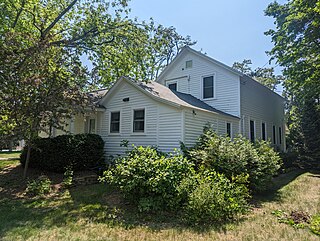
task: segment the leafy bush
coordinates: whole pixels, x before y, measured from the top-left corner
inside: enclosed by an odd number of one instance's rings
[[[247,176],[239,176],[231,181],[222,174],[217,174],[219,173],[205,171],[205,172],[198,174],[193,180],[196,185],[191,189],[185,209],[186,213],[186,217],[189,222],[195,224],[209,223],[223,221],[236,217],[238,215],[246,212],[248,208],[247,200],[249,197],[249,192],[245,184]],[[186,185],[190,188],[193,185]]]
[[[62,184],[64,188],[68,188],[72,186],[73,182],[73,173],[74,173],[72,169],[73,168],[69,166],[65,168],[64,176]]]
[[[26,190],[26,193],[33,196],[42,195],[50,193],[51,189],[51,183],[50,179],[46,176],[42,175],[43,176],[40,176],[36,179],[28,182]]]
[[[83,170],[95,167],[103,164],[104,156],[104,143],[102,139],[99,135],[91,134],[80,134],[76,135],[63,135],[52,138],[39,138],[32,143],[32,147],[30,155],[30,162],[28,166],[42,169],[43,170],[59,172],[64,172],[65,168],[71,166],[73,170]],[[27,147],[25,147],[21,155],[20,160],[23,166],[25,163],[27,151]]]
[[[320,236],[320,215],[314,215],[311,220],[310,223],[310,230],[315,234]]]
[[[242,137],[237,137],[232,140],[228,137],[219,136],[209,127],[205,127],[203,133],[199,138],[195,146],[190,149],[183,148],[185,154],[189,159],[193,161],[198,169],[203,168],[216,171],[223,174],[230,179],[234,176],[242,174],[249,174],[249,186],[252,191],[261,191],[265,190],[273,175],[275,175],[280,167],[280,157],[270,146],[266,141],[259,141],[253,144],[247,139]]]
[[[158,152],[155,148],[149,147],[134,147],[132,151],[128,152],[127,156],[116,160],[115,166],[104,172],[103,180],[120,188],[127,198],[139,206],[140,211],[158,210],[166,208],[171,209],[178,207],[183,200],[181,196],[178,194],[178,190],[181,180],[188,176],[193,175],[194,171],[193,166],[186,158],[179,154],[166,156]]]

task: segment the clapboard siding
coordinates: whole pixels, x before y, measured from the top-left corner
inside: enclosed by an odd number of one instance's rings
[[[185,134],[185,140],[184,142],[187,147],[190,147],[194,145],[198,137],[202,134],[204,126],[209,123],[215,131],[217,133],[220,135],[226,135],[226,124],[227,122],[231,123],[232,127],[232,132],[233,136],[239,133],[239,119],[224,116],[202,111],[197,111],[193,112],[193,110],[187,109],[184,114],[185,120],[184,126]]]
[[[179,142],[181,138],[181,110],[173,107],[167,106],[154,100],[146,95],[141,91],[124,81],[123,81],[112,94],[107,102],[103,104],[106,108],[101,125],[101,132],[100,134],[105,141],[105,149],[107,157],[125,153],[126,147],[120,147],[120,145],[123,140],[129,140],[129,147],[132,143],[137,146],[158,146],[161,151],[169,152],[175,148],[179,147]],[[145,133],[141,134],[133,133],[133,109],[145,108]],[[110,122],[109,118],[112,111],[120,111],[120,134],[110,134],[109,131]],[[128,102],[123,101],[124,98],[129,98]]]
[[[262,122],[266,123],[267,137],[273,144],[273,125],[277,126],[276,127],[276,142],[278,147],[283,150],[285,145],[284,134],[285,127],[284,112],[284,101],[281,97],[269,90],[265,87],[253,80],[247,77],[243,77],[241,80],[241,116],[242,114],[241,126],[243,135],[249,138],[249,123],[252,119],[255,123],[256,137],[261,140],[262,134]],[[280,126],[281,127],[283,136],[282,141],[282,146],[279,145],[279,136],[278,131]]]
[[[202,100],[217,109],[236,116],[240,116],[240,85],[239,76],[226,69],[211,62],[191,52],[185,51],[179,58],[168,70],[165,74],[161,76],[157,81],[162,84],[166,85],[168,80],[169,81],[173,79],[178,82],[178,91],[190,94],[201,100],[202,98],[202,92],[201,84],[203,76],[211,75],[214,74],[215,78],[215,98],[212,100]],[[193,64],[192,68],[185,68],[185,62],[188,60],[192,60]]]

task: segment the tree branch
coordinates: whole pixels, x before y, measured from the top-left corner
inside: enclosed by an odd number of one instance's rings
[[[60,13],[48,27],[44,30],[42,35],[42,39],[45,38],[45,37],[49,32],[57,23],[68,11],[70,11],[71,8],[75,5],[78,0],[74,0]]]
[[[19,9],[13,24],[12,27],[12,28],[16,28],[14,27],[16,26],[22,12],[25,4],[26,0],[22,0],[21,6],[20,9]]]

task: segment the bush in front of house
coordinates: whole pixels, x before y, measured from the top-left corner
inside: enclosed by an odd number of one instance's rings
[[[204,224],[214,222],[221,222],[232,219],[243,213],[247,212],[248,208],[249,191],[246,185],[247,179],[247,175],[242,175],[235,177],[231,180],[225,177],[225,175],[212,171],[205,171],[200,173],[188,180],[184,180],[182,184],[182,191],[186,185],[188,192],[188,198],[184,208],[186,220],[192,224]],[[193,181],[193,186],[189,183]]]
[[[245,184],[247,177],[243,175],[232,179],[231,181],[222,174],[204,170],[195,171],[193,163],[178,153],[168,155],[158,152],[155,148],[149,147],[134,147],[125,157],[121,157],[116,160],[114,165],[109,170],[105,171],[101,180],[113,185],[121,190],[127,199],[133,204],[137,205],[140,211],[148,211],[171,210],[180,212],[189,223],[198,224],[217,222],[233,218],[247,210],[249,193]]]
[[[238,137],[231,140],[231,138],[217,135],[212,128],[206,126],[203,133],[199,138],[194,147],[189,149],[183,148],[185,155],[195,163],[197,169],[201,169],[214,170],[225,175],[230,181],[232,177],[243,174],[248,174],[249,187],[252,191],[257,192],[266,190],[271,179],[277,172],[280,168],[281,164],[281,160],[277,152],[270,146],[268,142],[262,141],[258,141],[254,144],[247,139],[242,137]]]
[[[57,172],[64,172],[66,167],[72,167],[73,170],[87,170],[104,164],[104,142],[100,136],[95,134],[79,134],[75,135],[62,135],[52,138],[40,138],[35,140],[32,144],[29,166],[43,170]],[[27,151],[27,147],[25,147],[21,155],[20,161],[24,167]]]
[[[102,180],[118,187],[123,193],[128,200],[137,205],[140,211],[144,211],[168,209],[174,209],[180,206],[182,201],[177,190],[180,184],[181,180],[193,174],[194,171],[192,163],[190,162],[180,154],[172,155],[165,155],[152,147],[135,147],[127,153],[127,156],[118,158],[115,162],[114,166],[104,172],[104,176]]]

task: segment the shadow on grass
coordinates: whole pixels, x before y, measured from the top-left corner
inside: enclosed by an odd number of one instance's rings
[[[257,194],[253,195],[253,197],[252,201],[254,206],[258,208],[262,206],[260,205],[265,202],[281,201],[282,197],[280,191],[283,187],[287,185],[293,181],[301,175],[307,172],[306,170],[296,169],[287,173],[281,174],[273,179],[270,184],[270,186],[268,190],[264,192]]]
[[[178,233],[187,230],[191,230],[195,232],[202,233],[213,230],[225,233],[227,230],[227,223],[205,226],[201,225],[193,227],[188,226],[182,219],[183,215],[178,212],[171,212],[143,213],[139,212],[136,207],[129,204],[122,197],[114,188],[104,184],[96,184],[71,188],[69,190],[57,192],[52,196],[44,198],[32,198],[21,195],[26,186],[26,182],[21,179],[22,175],[22,167],[16,166],[2,170],[0,176],[0,239],[8,235],[19,236],[26,239],[43,230],[47,230],[71,225],[73,228],[77,222],[101,223],[106,224],[110,227],[115,226],[129,229],[140,226],[145,227],[153,231],[157,231],[169,228],[174,228]],[[255,196],[254,199],[259,206],[262,202],[277,201],[281,200],[280,189],[295,179],[304,172],[296,170],[289,173],[283,174],[274,179],[272,189],[265,193]],[[62,182],[62,174],[47,174],[55,185]],[[34,177],[43,173],[36,170],[30,169],[29,176]],[[236,225],[246,219],[245,217],[233,223]]]

